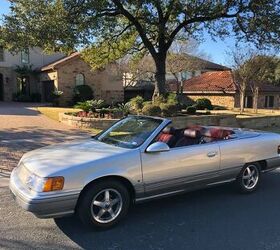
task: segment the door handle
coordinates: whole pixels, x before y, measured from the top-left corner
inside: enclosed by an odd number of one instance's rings
[[[211,152],[207,153],[208,158],[209,157],[213,157],[217,155],[219,153],[215,152]]]

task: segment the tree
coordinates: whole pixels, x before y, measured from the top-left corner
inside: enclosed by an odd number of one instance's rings
[[[166,70],[167,74],[171,74],[174,78],[176,82],[177,88],[177,94],[182,93],[182,89],[183,73],[187,71],[192,71],[201,69],[205,65],[205,61],[196,56],[201,56],[206,57],[202,52],[198,53],[198,43],[195,41],[183,41],[175,41],[172,46],[168,52],[166,62]],[[125,74],[126,77],[125,82],[125,86],[127,87],[135,85],[138,82],[142,83],[149,82],[155,85],[156,82],[155,77],[156,71],[156,67],[153,59],[148,53],[147,55],[134,58],[125,58],[121,61],[123,66],[122,70]]]
[[[279,59],[273,56],[262,54],[251,49],[242,48],[238,47],[232,54],[233,59],[234,63],[233,68],[234,68],[233,73],[235,80],[236,85],[239,91],[240,97],[240,112],[243,113],[244,111],[244,104],[246,92],[250,89],[253,95],[253,108],[255,113],[257,112],[258,104],[259,90],[263,84],[275,84],[277,81],[277,70],[279,66]]]
[[[177,40],[179,41],[174,41],[167,54],[166,67],[167,72],[172,74],[175,79],[176,83],[176,90],[177,94],[183,94],[183,82],[184,78],[183,73],[185,72],[189,72],[201,69],[205,66],[205,61],[198,57],[205,57],[207,56],[201,53],[202,52],[198,53],[198,45],[199,45],[196,41],[192,40],[188,41],[184,40]]]
[[[165,94],[167,52],[175,39],[181,39],[180,34],[184,33],[185,37],[198,39],[202,37],[205,30],[214,37],[224,37],[233,34],[240,40],[245,40],[261,46],[279,46],[280,31],[279,27],[280,19],[280,9],[279,0],[227,0],[207,1],[201,0],[195,1],[173,0],[145,0],[141,1],[129,0],[29,0],[13,0],[10,14],[4,17],[1,35],[7,48],[14,51],[21,49],[27,46],[38,46],[48,50],[71,50],[75,48],[86,48],[85,57],[96,68],[102,67],[107,63],[123,57],[126,53],[142,53],[147,50],[154,60],[156,71],[155,77],[156,81],[155,91],[159,94]]]

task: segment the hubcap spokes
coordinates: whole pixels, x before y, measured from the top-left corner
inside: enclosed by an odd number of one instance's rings
[[[243,184],[244,185],[246,189],[251,189],[255,187],[258,181],[259,176],[258,172],[257,167],[253,165],[250,165],[244,170],[242,178]]]
[[[113,189],[107,189],[100,191],[93,199],[91,206],[91,213],[95,220],[101,223],[108,223],[112,221],[118,216],[121,211],[122,207],[122,198],[120,194],[117,190]]]

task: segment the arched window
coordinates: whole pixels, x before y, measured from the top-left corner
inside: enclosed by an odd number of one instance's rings
[[[75,78],[75,85],[78,86],[86,84],[85,83],[85,78],[83,74],[80,73],[76,75]]]

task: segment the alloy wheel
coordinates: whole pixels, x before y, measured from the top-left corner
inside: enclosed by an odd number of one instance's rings
[[[91,213],[94,219],[100,223],[104,223],[102,224],[108,223],[116,219],[120,213],[122,209],[123,203],[121,194],[115,189],[105,189],[96,194],[93,199],[91,205]]]
[[[245,188],[249,190],[254,188],[257,184],[259,179],[259,171],[257,167],[258,166],[253,165],[249,165],[244,169],[242,177],[242,182]]]

